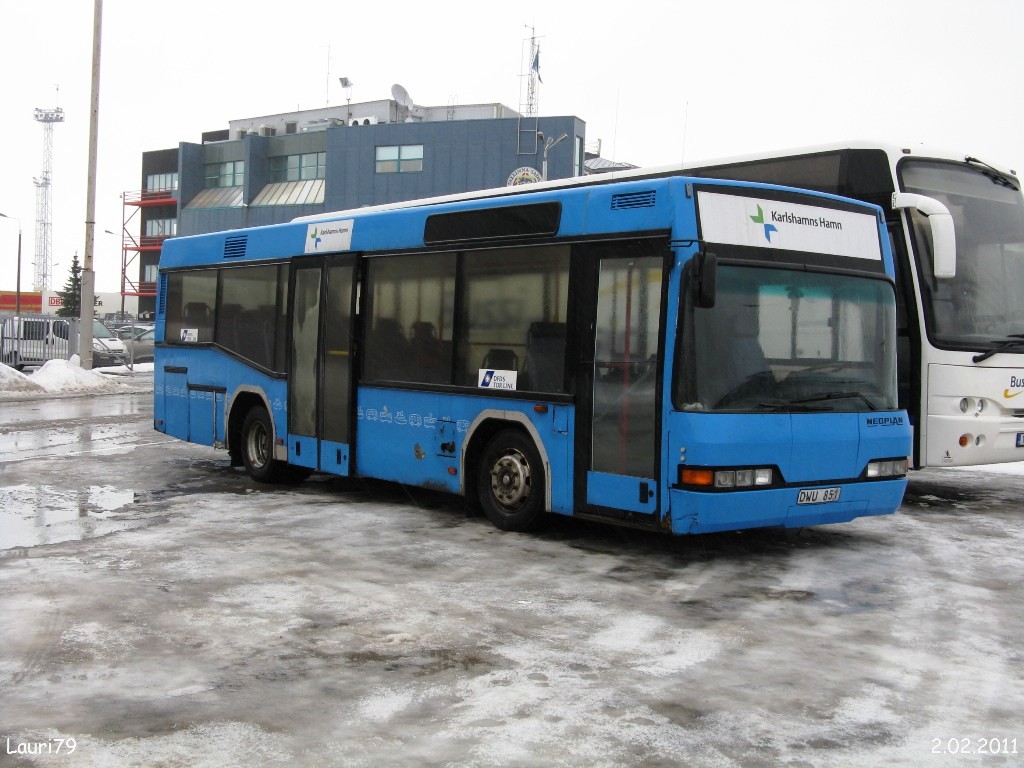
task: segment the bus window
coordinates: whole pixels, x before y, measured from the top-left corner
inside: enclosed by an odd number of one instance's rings
[[[455,253],[429,255],[394,256],[369,261],[368,276],[370,303],[370,318],[367,329],[364,379],[450,384],[452,374],[452,338],[455,284]]]
[[[480,369],[515,370],[520,378],[517,388],[555,392],[564,392],[564,340],[568,292],[569,246],[541,246],[529,248],[506,248],[466,253],[464,257],[465,284],[463,298],[467,322],[460,336],[460,361],[463,367],[458,380],[476,387]]]
[[[202,342],[211,342],[213,338],[214,309],[216,305],[217,271],[211,270],[200,272],[171,273],[168,277],[165,341]]]
[[[686,410],[731,411],[770,411],[791,405],[831,411],[883,410],[896,408],[895,373],[888,350],[894,348],[895,304],[892,288],[884,280],[844,277],[823,273],[729,266],[720,266],[718,278],[718,299],[712,309],[692,309],[693,339],[686,354],[690,364],[681,398]]]
[[[244,267],[224,271],[221,292],[221,302],[217,315],[215,339],[218,344],[228,350],[267,369],[273,369],[275,364],[275,345],[278,317],[277,306],[279,268],[275,265],[268,266]]]

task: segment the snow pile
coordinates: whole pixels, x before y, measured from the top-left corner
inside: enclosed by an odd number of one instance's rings
[[[151,388],[151,379],[135,381],[131,374],[152,374],[153,364],[137,365],[132,372],[125,365],[88,371],[81,368],[76,355],[70,360],[51,360],[29,375],[21,373],[8,366],[0,364],[0,398],[15,398],[66,394],[73,395],[143,391]]]
[[[107,392],[119,390],[119,386],[104,375],[94,370],[86,371],[69,361],[65,360],[49,360],[31,376],[31,380],[48,392]]]
[[[0,363],[0,394],[13,393],[41,393],[44,389],[31,378],[9,366]]]

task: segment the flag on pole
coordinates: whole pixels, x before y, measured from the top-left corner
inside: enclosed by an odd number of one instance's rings
[[[539,82],[543,83],[542,79],[539,72],[539,46],[535,51],[531,67],[531,71],[536,74],[537,78]]]

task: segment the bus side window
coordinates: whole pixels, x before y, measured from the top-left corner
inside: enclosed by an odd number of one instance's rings
[[[366,357],[366,370],[368,378],[380,380],[406,380],[406,366],[409,360],[410,348],[399,323],[392,318],[378,317],[370,334]]]
[[[544,392],[564,392],[564,366],[566,339],[566,324],[559,322],[533,322],[528,329],[525,369],[526,382],[524,388]]]
[[[410,379],[413,381],[431,383],[446,383],[450,375],[452,347],[451,343],[441,341],[438,337],[435,324],[429,321],[417,321],[412,323],[412,336],[410,341],[411,353],[411,363]]]
[[[195,329],[197,333],[196,340],[200,342],[207,342],[212,340],[212,313],[209,306],[202,302],[190,302],[185,304],[183,315],[185,329]]]

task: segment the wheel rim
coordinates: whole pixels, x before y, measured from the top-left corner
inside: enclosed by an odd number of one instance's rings
[[[492,466],[490,473],[490,481],[492,493],[496,501],[504,508],[510,511],[515,511],[523,507],[529,499],[531,492],[531,473],[529,464],[523,454],[516,450],[511,450],[499,457]]]
[[[251,465],[257,468],[261,468],[265,466],[269,458],[269,435],[266,427],[262,423],[256,422],[251,427],[247,435],[246,450]]]

